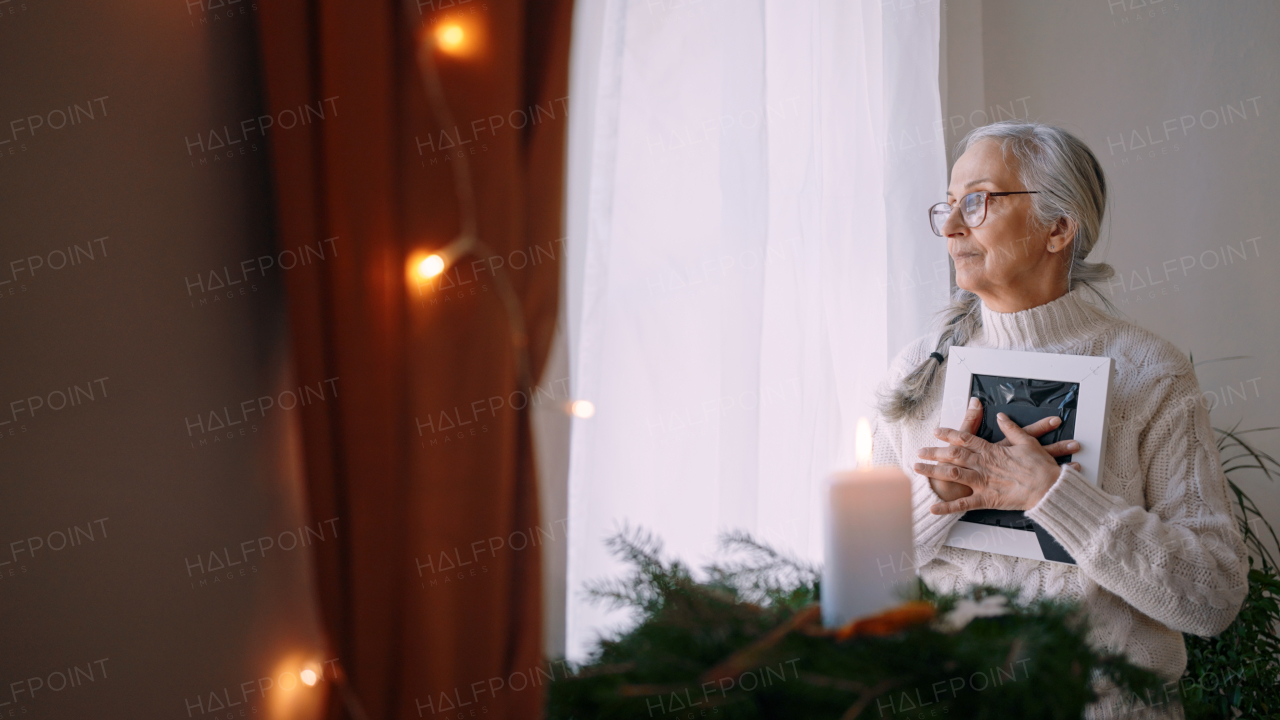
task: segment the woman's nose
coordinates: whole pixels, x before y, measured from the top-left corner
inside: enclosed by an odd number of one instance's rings
[[[953,236],[962,236],[968,232],[968,227],[964,224],[959,209],[958,204],[948,217],[943,226],[943,235],[948,237]]]

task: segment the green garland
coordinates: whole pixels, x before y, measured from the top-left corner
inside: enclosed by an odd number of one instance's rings
[[[1158,697],[1160,678],[1117,655],[1098,652],[1087,644],[1085,618],[1078,606],[1053,600],[1017,606],[1014,593],[982,586],[960,595],[933,595],[921,583],[920,591],[943,618],[960,606],[1004,595],[1007,614],[973,619],[960,629],[940,629],[938,623],[912,625],[884,637],[860,636],[843,641],[803,626],[799,620],[812,616],[819,590],[817,570],[737,533],[725,536],[721,542],[738,560],[705,568],[706,581],[698,581],[679,561],[663,561],[660,542],[643,532],[623,532],[609,540],[610,549],[634,567],[631,577],[591,587],[595,598],[635,610],[639,622],[628,632],[601,641],[587,664],[548,686],[548,717],[554,720],[717,718],[722,720],[825,718],[992,718],[1078,718],[1095,696],[1088,679],[1097,673],[1140,697]]]

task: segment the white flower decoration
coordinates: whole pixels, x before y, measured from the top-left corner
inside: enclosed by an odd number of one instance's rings
[[[967,599],[960,600],[952,611],[946,614],[938,623],[939,629],[945,632],[957,632],[969,624],[973,619],[981,617],[996,617],[1008,614],[1007,597],[1003,595],[990,595],[977,602]]]

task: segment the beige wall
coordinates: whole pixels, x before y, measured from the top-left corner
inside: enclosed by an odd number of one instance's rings
[[[187,0],[153,0],[110,4],[15,0],[0,5],[0,218],[0,339],[0,515],[0,568],[0,711],[3,717],[213,717],[186,707],[228,687],[233,703],[242,683],[298,670],[306,657],[324,660],[317,639],[304,549],[242,555],[240,546],[302,526],[298,469],[286,448],[292,413],[276,409],[237,418],[242,401],[278,394],[289,386],[280,270],[241,274],[241,261],[273,254],[265,144],[255,135],[222,151],[232,156],[202,165],[197,134],[215,144],[259,111],[253,0],[229,3],[214,11]],[[315,692],[273,690],[245,705],[255,718],[296,717]],[[218,442],[194,420],[226,408],[241,422]],[[242,283],[219,290],[191,288],[227,271]],[[242,564],[217,573],[207,570],[214,551]],[[52,550],[71,526],[80,527],[79,543]],[[80,387],[79,402],[57,408],[68,386]],[[70,667],[81,668],[80,681],[55,690]],[[342,519],[318,529],[331,541]],[[70,246],[78,246],[77,262],[62,262]]]

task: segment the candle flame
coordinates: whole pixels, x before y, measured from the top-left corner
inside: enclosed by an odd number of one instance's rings
[[[855,437],[855,455],[858,469],[867,469],[871,467],[872,453],[872,436],[870,424],[867,418],[863,416],[858,419]]]

